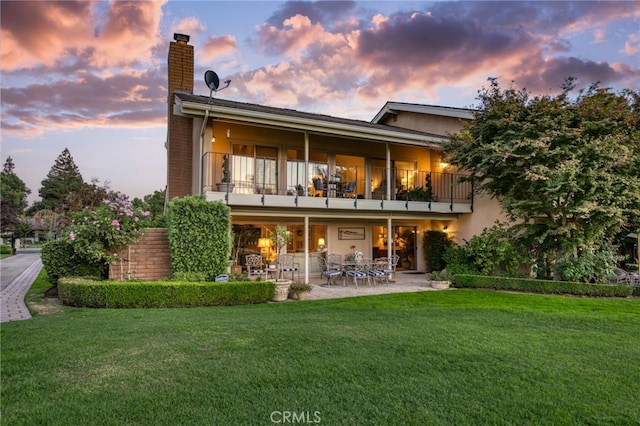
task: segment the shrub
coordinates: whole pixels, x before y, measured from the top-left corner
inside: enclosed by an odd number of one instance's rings
[[[150,212],[134,209],[129,201],[125,199],[112,200],[104,199],[99,207],[95,211],[87,210],[74,214],[72,222],[66,229],[68,237],[72,242],[75,252],[83,258],[99,263],[113,263],[118,260],[117,252],[135,242],[140,238],[148,216]]]
[[[557,269],[560,274],[561,279],[567,281],[573,281],[589,283],[602,283],[606,282],[606,277],[611,275],[618,261],[622,259],[622,256],[618,256],[611,248],[607,247],[597,250],[587,250],[583,251],[577,256],[571,256],[563,259],[557,264]]]
[[[232,247],[232,237],[230,211],[229,207],[220,202],[208,202],[198,195],[174,199],[169,203],[167,216],[168,232],[171,254],[172,273],[203,273],[208,281],[214,280],[215,276],[226,272]]]
[[[473,258],[469,255],[463,246],[451,245],[445,249],[443,256],[443,260],[446,264],[447,270],[453,274],[478,274],[480,273],[473,263]]]
[[[437,271],[444,269],[447,265],[444,259],[444,254],[447,248],[453,244],[446,233],[441,231],[430,230],[425,232],[423,235],[423,247],[424,259],[426,263],[426,272]]]
[[[66,305],[82,307],[107,308],[131,308],[215,306],[264,303],[272,298],[275,293],[275,283],[266,281],[262,282],[251,281],[247,282],[147,282],[94,281],[77,278],[64,278],[59,281],[58,292],[60,300]]]
[[[553,294],[566,294],[590,296],[621,297],[627,297],[634,294],[634,287],[623,285],[592,284],[562,281],[557,281],[533,279],[508,277],[501,277],[478,275],[465,275],[461,274],[455,276],[455,286],[461,288],[484,288],[502,290],[522,291],[534,293]]]
[[[76,252],[71,241],[65,237],[61,239],[48,241],[42,245],[41,256],[44,268],[47,274],[48,279],[52,284],[57,285],[59,278],[63,277],[74,276],[101,277],[106,265],[90,260],[86,259]]]
[[[435,271],[431,272],[428,274],[430,282],[431,281],[448,281],[453,282],[455,277],[454,276],[454,275],[449,272],[445,270],[441,270],[443,271]]]
[[[10,247],[12,246],[4,245],[0,245],[0,254],[13,254],[13,249]]]
[[[172,281],[195,282],[201,282],[206,281],[206,274],[202,272],[189,272],[179,271],[174,273],[172,277]]]
[[[313,286],[309,284],[303,283],[291,283],[289,287],[289,293],[312,292]]]

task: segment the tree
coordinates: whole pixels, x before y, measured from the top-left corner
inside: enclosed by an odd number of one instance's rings
[[[526,89],[501,89],[496,79],[490,79],[490,87],[479,90],[480,107],[475,114],[475,119],[452,138],[446,149],[452,164],[466,170],[479,191],[496,198],[514,225],[512,231],[517,234],[521,243],[531,248],[538,258],[546,258],[553,267],[554,278],[559,279],[558,264],[564,259],[605,248],[622,226],[640,227],[640,214],[637,207],[640,203],[640,126],[639,93],[628,90],[615,94],[592,85],[587,91],[580,90],[574,100],[569,96],[575,89],[575,81],[570,77],[562,87],[561,94],[532,97]]]
[[[162,190],[157,190],[150,194],[145,195],[142,199],[138,198],[134,198],[133,202],[133,206],[150,212],[149,221],[149,227],[166,227],[165,217],[164,213],[165,209],[165,196],[166,192],[163,188]]]
[[[56,159],[54,164],[44,180],[39,192],[44,208],[52,210],[58,213],[66,213],[73,209],[68,204],[67,200],[70,195],[80,193],[85,185],[84,181],[68,149],[66,147]]]
[[[22,215],[27,205],[27,197],[31,191],[21,179],[14,172],[15,166],[10,155],[6,160],[4,167],[0,175],[0,203],[1,229],[3,232],[10,231],[19,224],[19,216]]]

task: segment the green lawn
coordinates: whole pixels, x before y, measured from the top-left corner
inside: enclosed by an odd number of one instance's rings
[[[64,312],[1,325],[1,404],[3,425],[83,425],[87,424],[194,425],[268,425],[288,419],[331,425],[341,424],[392,425],[544,424],[563,425],[640,424],[640,300],[593,299],[515,294],[473,290],[457,290],[234,307],[132,310],[100,310],[65,308]]]

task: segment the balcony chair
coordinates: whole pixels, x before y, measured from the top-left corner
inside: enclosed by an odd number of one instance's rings
[[[320,178],[314,178],[313,180],[313,184],[315,191],[317,191],[321,192],[323,197],[326,197],[327,195],[328,188],[324,185],[323,180]]]
[[[279,260],[278,262],[282,272],[291,272],[291,279],[293,282],[295,272],[299,273],[298,274],[298,281],[300,281],[299,263],[294,262],[294,256],[290,254],[280,254]]]
[[[355,189],[356,191],[356,181],[350,181],[343,190],[342,192],[342,196],[344,197],[348,197],[355,198],[356,196]]]
[[[263,264],[263,260],[261,255],[254,254],[250,254],[245,256],[245,262],[249,278],[251,279],[252,276],[258,276],[258,277],[262,276],[266,277],[268,273],[268,270],[264,268]]]
[[[338,277],[342,276],[343,273],[341,268],[336,268],[329,266],[326,259],[323,257],[319,257],[318,260],[321,270],[321,278],[327,278],[327,286],[336,284],[335,281]],[[333,282],[331,281],[333,278]]]

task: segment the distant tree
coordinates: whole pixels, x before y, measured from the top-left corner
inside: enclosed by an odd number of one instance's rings
[[[4,167],[0,175],[0,201],[1,229],[3,232],[10,231],[19,224],[19,217],[23,214],[27,204],[26,198],[31,191],[26,185],[15,173],[15,166],[10,155],[6,160]]]
[[[467,171],[479,190],[499,200],[504,211],[515,225],[514,234],[540,258],[546,258],[553,267],[554,280],[560,277],[557,265],[564,259],[604,249],[623,225],[637,230],[640,226],[640,98],[637,92],[625,90],[615,95],[594,85],[586,91],[582,91],[572,100],[569,96],[575,88],[574,79],[567,79],[560,94],[532,97],[526,89],[501,89],[496,79],[490,79],[490,87],[481,89],[478,98],[481,104],[473,120],[461,131],[452,137],[447,149],[452,164]]]
[[[68,149],[66,147],[55,161],[46,178],[41,182],[42,186],[39,191],[44,208],[52,210],[56,212],[65,214],[72,210],[73,206],[68,205],[68,199],[70,195],[76,194],[81,192],[85,183]]]
[[[162,189],[163,190],[157,190],[150,194],[145,195],[142,199],[138,198],[134,198],[133,202],[133,206],[140,209],[145,210],[150,212],[150,214],[148,222],[150,227],[166,227],[165,218],[165,198],[166,190]]]

